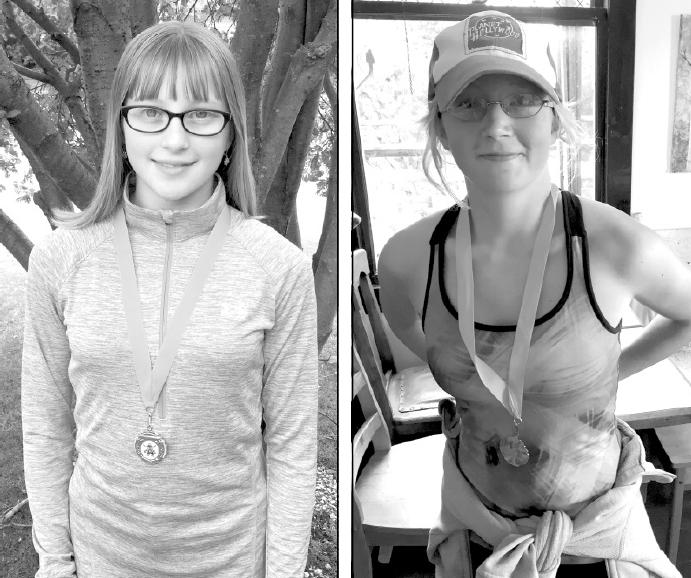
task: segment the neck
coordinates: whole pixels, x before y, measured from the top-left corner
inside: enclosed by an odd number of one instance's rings
[[[510,247],[530,241],[531,247],[540,223],[545,205],[551,191],[551,183],[547,174],[547,179],[542,179],[526,189],[501,193],[481,191],[474,187],[472,182],[467,182],[469,204],[471,208],[471,229],[474,245],[499,247],[503,246]]]

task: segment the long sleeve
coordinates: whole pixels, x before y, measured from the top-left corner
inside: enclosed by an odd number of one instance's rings
[[[69,484],[73,469],[72,461],[74,448],[72,403],[73,391],[68,376],[70,349],[58,302],[58,279],[56,263],[58,259],[49,255],[39,246],[35,248],[31,255],[26,287],[24,342],[22,361],[21,396],[24,461],[26,485],[33,522],[33,543],[39,555],[40,566],[36,578],[59,578],[76,576],[69,522]]]
[[[306,257],[300,254],[298,259],[288,258],[277,262],[273,277],[277,279],[275,321],[273,328],[266,332],[264,346],[264,384],[262,397],[266,427],[264,434],[267,454],[267,501],[266,578],[303,578],[309,543],[316,481],[317,449],[317,406],[318,392],[316,320],[316,302],[311,267]]]

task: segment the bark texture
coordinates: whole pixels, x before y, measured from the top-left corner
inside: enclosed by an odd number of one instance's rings
[[[75,31],[78,41],[87,99],[87,108],[98,146],[96,157],[101,159],[106,127],[106,109],[115,71],[124,47],[132,37],[130,25],[130,3],[113,0],[72,0],[71,4]]]
[[[324,224],[320,245],[321,249],[314,255],[317,259],[312,262],[316,263],[315,278],[315,286],[317,302],[318,348],[320,352],[332,331],[337,309],[337,244],[338,239],[337,230],[337,147],[334,146],[331,160]]]
[[[268,115],[263,133],[271,136],[270,140],[263,140],[255,158],[255,171],[257,182],[257,194],[259,206],[263,206],[287,145],[298,115],[306,99],[323,78],[335,53],[336,47],[336,1],[331,0],[328,11],[321,24],[320,30],[314,41],[301,46],[293,56],[276,98],[276,103]]]
[[[337,310],[337,256],[338,242],[337,223],[338,189],[338,140],[336,132],[332,145],[327,192],[327,200],[322,230],[317,250],[313,256],[313,269],[315,276],[315,285],[317,301],[318,329],[318,347],[320,351],[332,332]],[[336,93],[327,72],[324,78],[324,89],[329,101],[332,112],[332,117],[337,124],[338,117],[338,105]]]
[[[70,199],[77,207],[82,208],[88,205],[96,185],[96,180],[79,159],[76,154],[59,133],[54,124],[47,118],[29,91],[27,86],[9,61],[4,50],[0,50],[0,107],[6,110],[18,110],[20,114],[8,120],[11,131],[31,149],[36,157],[40,158],[46,171],[51,174],[55,183]]]
[[[33,244],[13,221],[0,208],[0,243],[10,252],[26,271],[28,271],[29,257],[33,248]]]
[[[157,4],[156,0],[129,0],[130,14],[130,24],[132,37],[135,37],[144,30],[157,23],[158,19]]]
[[[253,158],[261,138],[262,128],[261,99],[262,82],[267,61],[278,23],[278,0],[241,0],[239,14],[236,27],[237,32],[233,37],[229,46],[236,59],[239,67],[244,87],[247,106],[247,121],[250,158]]]

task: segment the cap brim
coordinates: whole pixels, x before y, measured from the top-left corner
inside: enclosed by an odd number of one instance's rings
[[[504,56],[478,55],[469,58],[459,64],[443,75],[434,88],[434,94],[440,111],[444,111],[455,98],[472,82],[478,78],[487,74],[513,74],[529,80],[545,91],[555,102],[560,102],[560,98],[548,80],[538,73],[532,68],[520,61],[508,59]]]

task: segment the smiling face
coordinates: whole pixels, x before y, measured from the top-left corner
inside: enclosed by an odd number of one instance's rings
[[[443,146],[450,150],[458,166],[464,174],[469,189],[476,189],[490,194],[524,190],[534,186],[549,186],[550,180],[547,167],[550,148],[557,136],[552,108],[544,107],[532,118],[510,118],[497,103],[488,106],[485,117],[476,121],[461,120],[446,112],[441,115],[442,132],[441,139]],[[512,94],[532,92],[544,97],[543,91],[529,81],[518,76],[502,74],[488,74],[479,78],[466,87],[460,96],[481,98],[488,102],[501,101]]]
[[[133,203],[143,207],[153,209],[191,210],[200,206],[209,199],[213,191],[214,175],[231,143],[231,133],[230,122],[219,134],[211,136],[200,136],[189,133],[184,129],[180,118],[172,118],[166,130],[156,133],[144,133],[133,130],[123,119],[122,127],[128,159],[136,176],[136,185]],[[229,112],[226,103],[210,92],[205,100],[196,100],[185,91],[184,72],[173,81],[166,77],[156,98],[129,98],[125,101],[124,106],[153,106],[177,113],[195,109],[211,109]]]

